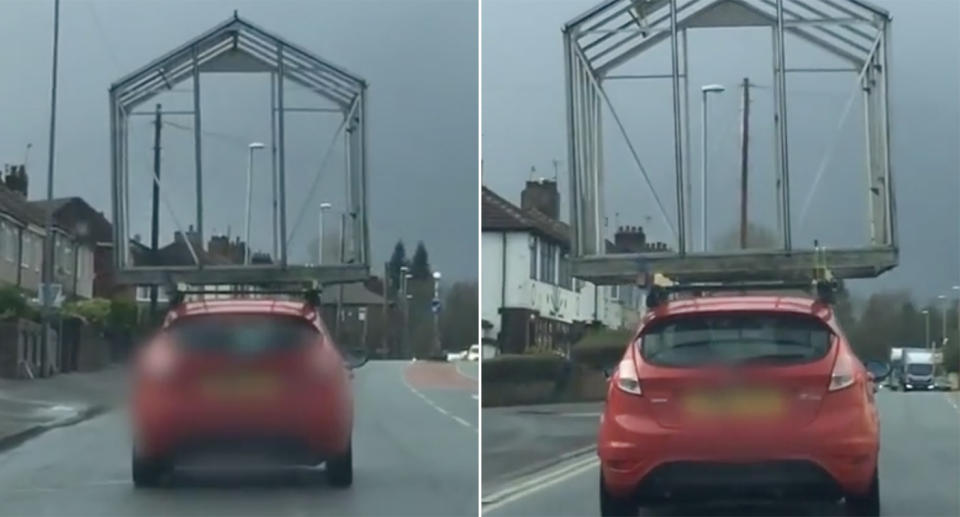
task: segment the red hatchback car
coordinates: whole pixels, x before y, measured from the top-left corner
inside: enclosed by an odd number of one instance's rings
[[[256,456],[289,465],[316,465],[325,461],[328,481],[338,487],[352,484],[352,446],[353,403],[351,391],[351,370],[367,361],[363,356],[345,358],[335,344],[313,305],[305,302],[257,299],[236,299],[184,303],[170,312],[160,331],[142,349],[135,366],[131,416],[133,429],[132,477],[136,487],[157,485],[179,462],[203,455]]]
[[[846,500],[847,510],[856,515],[879,515],[878,453],[879,449],[879,423],[875,401],[876,383],[889,373],[880,364],[875,375],[869,372],[853,353],[829,305],[808,298],[772,296],[711,296],[666,302],[650,310],[611,377],[598,437],[598,454],[601,462],[600,501],[602,515],[635,515],[638,507],[663,502],[799,498],[805,500]]]

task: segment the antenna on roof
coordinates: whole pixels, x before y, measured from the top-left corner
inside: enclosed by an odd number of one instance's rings
[[[238,11],[236,8],[233,12],[233,16],[235,20],[239,20]]]

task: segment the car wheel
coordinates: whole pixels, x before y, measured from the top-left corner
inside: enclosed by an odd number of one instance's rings
[[[328,483],[332,486],[339,487],[349,487],[352,483],[353,476],[352,459],[352,445],[348,445],[346,452],[341,455],[337,456],[326,461],[326,474]]]
[[[880,513],[879,476],[875,469],[869,489],[865,494],[859,495],[848,495],[845,502],[847,514],[851,516],[862,517],[878,517]]]
[[[145,488],[154,487],[159,485],[163,477],[170,469],[170,464],[166,461],[162,459],[141,457],[134,451],[132,455],[132,477],[135,488]]]
[[[600,499],[600,514],[604,517],[619,517],[636,516],[638,512],[638,506],[636,502],[629,498],[618,497],[608,493],[606,489],[602,473],[601,472],[599,485]]]

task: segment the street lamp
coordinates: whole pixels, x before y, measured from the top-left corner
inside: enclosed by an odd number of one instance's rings
[[[251,256],[250,236],[251,228],[252,194],[253,160],[254,151],[260,149],[264,149],[264,144],[260,142],[253,142],[248,145],[249,154],[248,155],[247,182],[246,187],[247,194],[246,201],[245,228],[244,261],[244,265],[249,265]]]
[[[434,280],[434,294],[432,303],[433,315],[434,339],[434,354],[438,356],[441,352],[441,347],[439,331],[439,312],[440,308],[439,285],[442,276],[439,271],[434,271],[432,276]]]
[[[333,207],[331,203],[324,202],[320,204],[318,218],[318,257],[317,264],[322,266],[323,260],[323,251],[324,229],[324,211],[328,210]]]
[[[958,351],[957,359],[960,359],[960,285],[952,285],[952,290],[958,294],[957,305],[957,329],[956,344]],[[960,368],[958,368],[958,376],[960,376]]]
[[[405,353],[409,353],[408,332],[408,317],[409,313],[408,308],[408,303],[407,286],[408,280],[413,276],[408,273],[409,269],[407,266],[400,266],[400,298],[402,313],[402,334],[401,332],[402,348]]]
[[[941,348],[945,345],[946,341],[946,326],[947,310],[947,306],[946,302],[947,296],[942,294],[938,296],[938,299],[944,302],[942,310],[942,330],[940,344]]]
[[[920,312],[925,316],[925,348],[929,348],[931,344],[929,334],[930,336],[930,310],[925,309]]]
[[[725,86],[717,84],[711,84],[702,87],[702,117],[701,134],[702,138],[701,161],[701,245],[701,251],[707,252],[707,170],[708,166],[707,145],[708,140],[707,135],[707,111],[708,94],[713,93],[721,93],[725,91]]]

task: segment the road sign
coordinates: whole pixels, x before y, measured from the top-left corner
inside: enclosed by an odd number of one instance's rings
[[[63,305],[64,297],[62,291],[62,284],[41,284],[40,288],[38,291],[38,300],[42,306],[47,298],[50,300],[50,306],[54,308],[59,308]]]
[[[361,321],[365,321],[366,319],[366,308],[361,306],[358,310],[358,320]]]
[[[934,364],[942,364],[943,362],[943,352],[941,351],[935,351],[932,355],[932,360]]]
[[[431,301],[431,306],[432,312],[436,313],[440,312],[441,307],[441,303],[439,299],[435,298]]]

